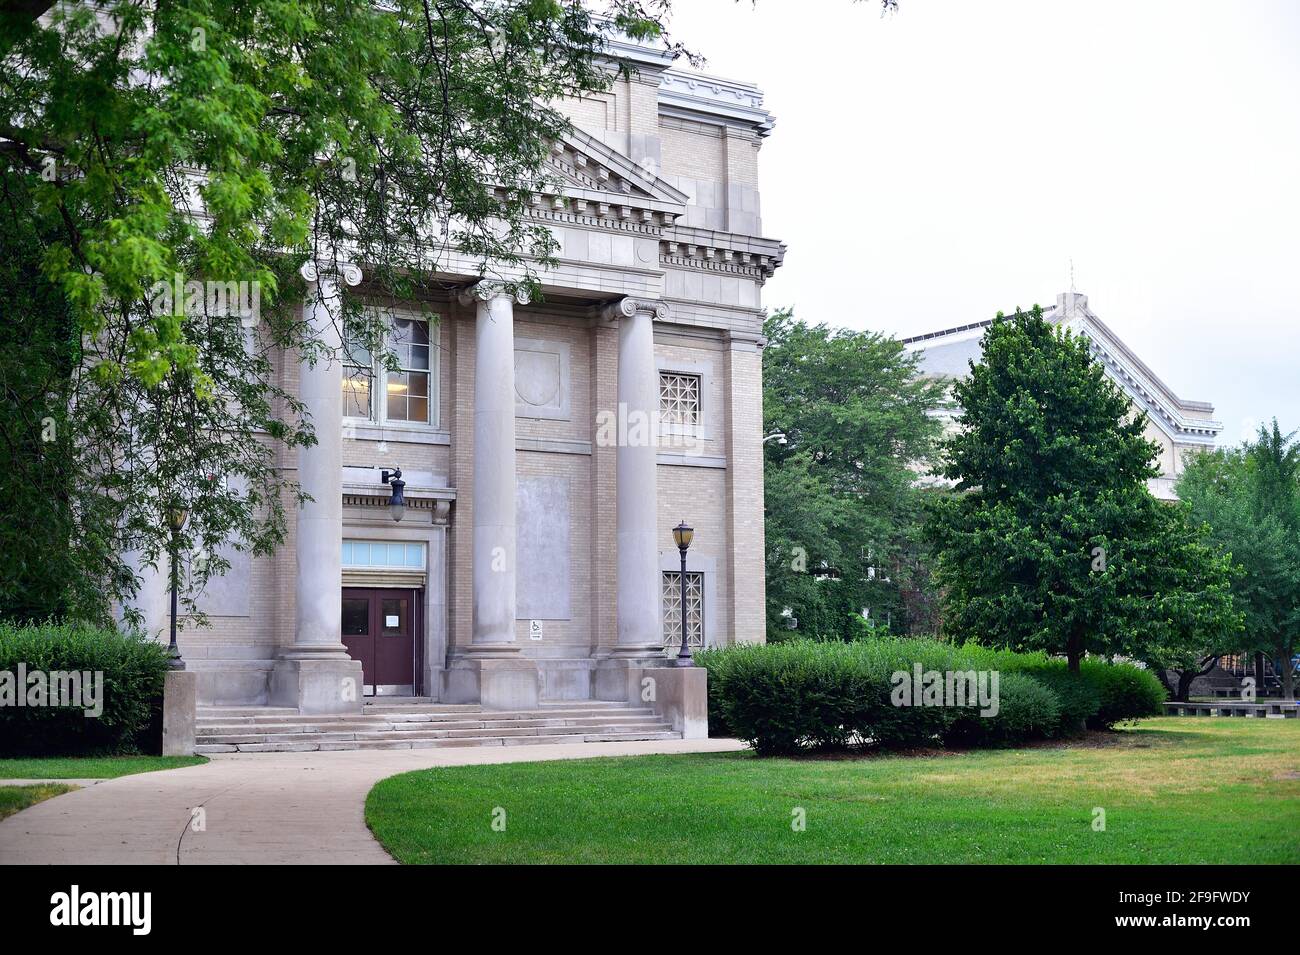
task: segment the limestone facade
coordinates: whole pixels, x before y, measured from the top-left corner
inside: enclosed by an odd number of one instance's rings
[[[198,599],[211,625],[183,628],[179,643],[203,704],[281,704],[317,712],[348,711],[371,687],[341,636],[347,592],[406,595],[413,637],[412,681],[373,690],[509,708],[562,699],[626,699],[629,675],[664,662],[664,594],[679,566],[671,528],[684,519],[696,529],[687,560],[693,635],[708,645],[765,639],[760,290],[783,258],[784,245],[762,236],[756,157],[773,121],[754,86],[674,70],[657,52],[629,45],[620,50],[638,70],[601,95],[566,104],[575,129],[553,148],[550,164],[558,188],[535,198],[533,214],[548,225],[560,245],[556,264],[539,272],[543,294],[533,302],[477,279],[477,263],[452,256],[438,274],[447,295],[396,307],[406,333],[428,342],[427,370],[417,347],[413,375],[376,374],[366,396],[349,396],[346,364],[284,362],[283,385],[307,401],[320,444],[284,455],[283,465],[315,498],[296,512],[286,545],[270,560],[232,555],[233,570]],[[340,270],[309,264],[305,317],[325,328],[332,295],[366,293],[364,261]],[[407,508],[400,522],[392,519],[381,471],[402,468]],[[140,598],[148,627],[165,633],[166,611],[150,584]],[[654,444],[635,440],[637,414],[649,422]],[[386,602],[374,626],[388,626]]]

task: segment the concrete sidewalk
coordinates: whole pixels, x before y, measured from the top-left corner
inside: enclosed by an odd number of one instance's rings
[[[0,864],[387,864],[393,861],[370,834],[363,817],[364,799],[375,781],[399,773],[428,767],[671,753],[736,751],[745,747],[735,740],[707,739],[399,750],[216,755],[205,765],[121,777],[49,799],[0,822]]]

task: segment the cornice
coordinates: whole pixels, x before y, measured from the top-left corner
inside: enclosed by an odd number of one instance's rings
[[[605,196],[606,201],[595,201],[579,197],[543,193],[534,195],[529,213],[534,218],[585,225],[606,229],[656,236],[662,234],[663,227],[676,219],[679,213],[663,212],[642,208],[635,201],[627,200],[620,201],[612,196]]]
[[[699,245],[662,239],[660,243],[660,261],[662,265],[701,271],[747,276],[762,280],[770,277],[781,264],[782,257],[721,247]]]
[[[768,277],[782,264],[786,248],[784,243],[773,239],[678,225],[666,233],[660,243],[661,262],[679,267]]]
[[[658,99],[661,114],[728,125],[736,125],[751,129],[760,137],[769,135],[775,123],[775,117],[763,107],[763,93],[756,85],[707,75],[669,69],[662,74]]]

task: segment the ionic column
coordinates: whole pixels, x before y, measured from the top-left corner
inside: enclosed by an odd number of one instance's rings
[[[313,338],[322,344],[322,351],[315,361],[301,363],[299,396],[309,412],[317,443],[299,450],[299,485],[311,498],[299,510],[296,539],[297,567],[296,587],[297,609],[294,650],[300,654],[347,656],[341,640],[342,448],[342,395],[340,279],[353,287],[362,279],[358,267],[343,264],[336,272],[310,261],[300,271],[309,284],[305,315]]]
[[[626,654],[658,653],[663,647],[661,617],[661,572],[658,565],[657,460],[659,417],[659,378],[654,355],[653,320],[667,318],[667,307],[663,303],[626,298],[612,308],[620,320],[617,394],[620,418],[627,424],[617,448],[617,653]]]
[[[272,677],[271,700],[280,705],[297,705],[302,712],[343,712],[360,708],[361,665],[350,659],[341,640],[342,443],[341,295],[339,281],[355,287],[362,275],[356,265],[307,262],[300,271],[309,284],[304,313],[311,335],[321,346],[314,360],[300,362],[299,396],[312,422],[317,444],[299,449],[298,485],[312,498],[299,507],[296,530],[296,613],[294,642],[281,653]]]
[[[497,285],[481,282],[460,295],[463,304],[476,303],[472,525],[472,650],[516,651],[516,468],[513,306],[528,304],[523,292],[511,293]]]

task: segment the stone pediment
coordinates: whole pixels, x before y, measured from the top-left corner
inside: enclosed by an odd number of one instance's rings
[[[689,196],[658,176],[652,163],[639,163],[577,128],[573,128],[553,144],[545,170],[552,183],[551,189],[535,198],[535,206],[550,210],[659,225],[670,225],[683,214]]]

